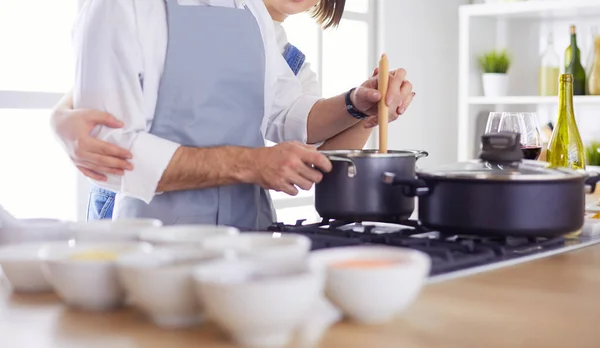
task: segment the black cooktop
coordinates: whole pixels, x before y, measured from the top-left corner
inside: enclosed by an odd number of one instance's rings
[[[312,240],[312,250],[336,247],[371,244],[376,244],[410,248],[427,253],[432,258],[432,266],[430,276],[433,276],[526,256],[562,247],[566,244],[564,237],[549,238],[507,237],[492,237],[448,235],[437,231],[430,231],[421,226],[417,221],[406,221],[399,224],[381,224],[364,222],[354,222],[325,219],[319,223],[305,224],[305,220],[298,220],[295,225],[288,225],[281,223],[275,223],[268,230],[274,232],[303,234]]]

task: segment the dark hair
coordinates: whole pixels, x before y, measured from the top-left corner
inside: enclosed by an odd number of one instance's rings
[[[312,17],[325,29],[332,27],[337,27],[341,21],[344,10],[346,0],[320,0],[318,4],[313,8],[312,13]]]

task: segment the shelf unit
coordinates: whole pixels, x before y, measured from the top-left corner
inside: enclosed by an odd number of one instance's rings
[[[546,37],[551,31],[554,35],[555,48],[561,59],[569,40],[568,25],[575,24],[578,29],[578,45],[582,53],[582,64],[586,58],[589,42],[589,26],[594,25],[600,26],[600,0],[531,0],[507,3],[463,5],[459,10],[459,75],[458,139],[457,158],[461,161],[475,157],[478,146],[478,138],[482,132],[482,120],[488,111],[537,111],[540,116],[540,123],[554,120],[557,97],[536,96],[537,90],[537,73],[541,54],[546,45]],[[481,73],[477,64],[477,56],[486,50],[507,48],[513,57],[513,63],[509,72],[509,86],[511,95],[504,97],[484,97],[481,83]],[[577,117],[587,118],[586,129],[597,132],[600,138],[600,126],[594,129],[594,122],[600,125],[597,117],[600,113],[600,96],[575,96],[574,101]],[[588,114],[595,114],[595,119]]]
[[[554,96],[508,96],[504,97],[469,97],[468,101],[469,105],[554,105],[558,104],[558,97]],[[581,105],[600,105],[600,96],[574,96],[574,104]]]

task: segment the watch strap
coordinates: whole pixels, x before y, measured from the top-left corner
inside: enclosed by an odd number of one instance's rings
[[[353,105],[350,97],[352,93],[356,88],[352,88],[346,93],[345,98],[346,109],[350,115],[360,120],[361,120],[368,117],[368,115],[360,111]]]

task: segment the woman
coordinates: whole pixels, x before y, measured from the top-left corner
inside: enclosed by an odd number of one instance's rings
[[[128,161],[133,156],[130,152],[115,145],[94,138],[92,132],[98,124],[119,129],[123,124],[111,115],[95,110],[72,110],[72,95],[68,93],[56,107],[52,116],[52,127],[78,169],[87,177],[101,181],[106,180],[106,174],[123,175],[125,170],[134,169]],[[346,0],[308,0],[304,1],[278,0],[264,0],[266,7],[274,22],[278,45],[290,68],[301,82],[305,93],[320,96],[321,94],[316,75],[305,61],[304,54],[287,42],[286,32],[281,24],[289,15],[305,12],[311,9],[316,20],[325,29],[337,26],[341,20]],[[327,140],[318,147],[322,150],[343,149],[362,149],[369,137],[376,122],[372,118],[364,120],[339,134]],[[113,192],[95,186],[90,194],[87,219],[98,219],[111,218],[115,195]],[[402,114],[411,102],[414,95],[411,91],[410,83],[406,82],[402,89],[408,91],[402,104],[398,106],[397,114]]]

